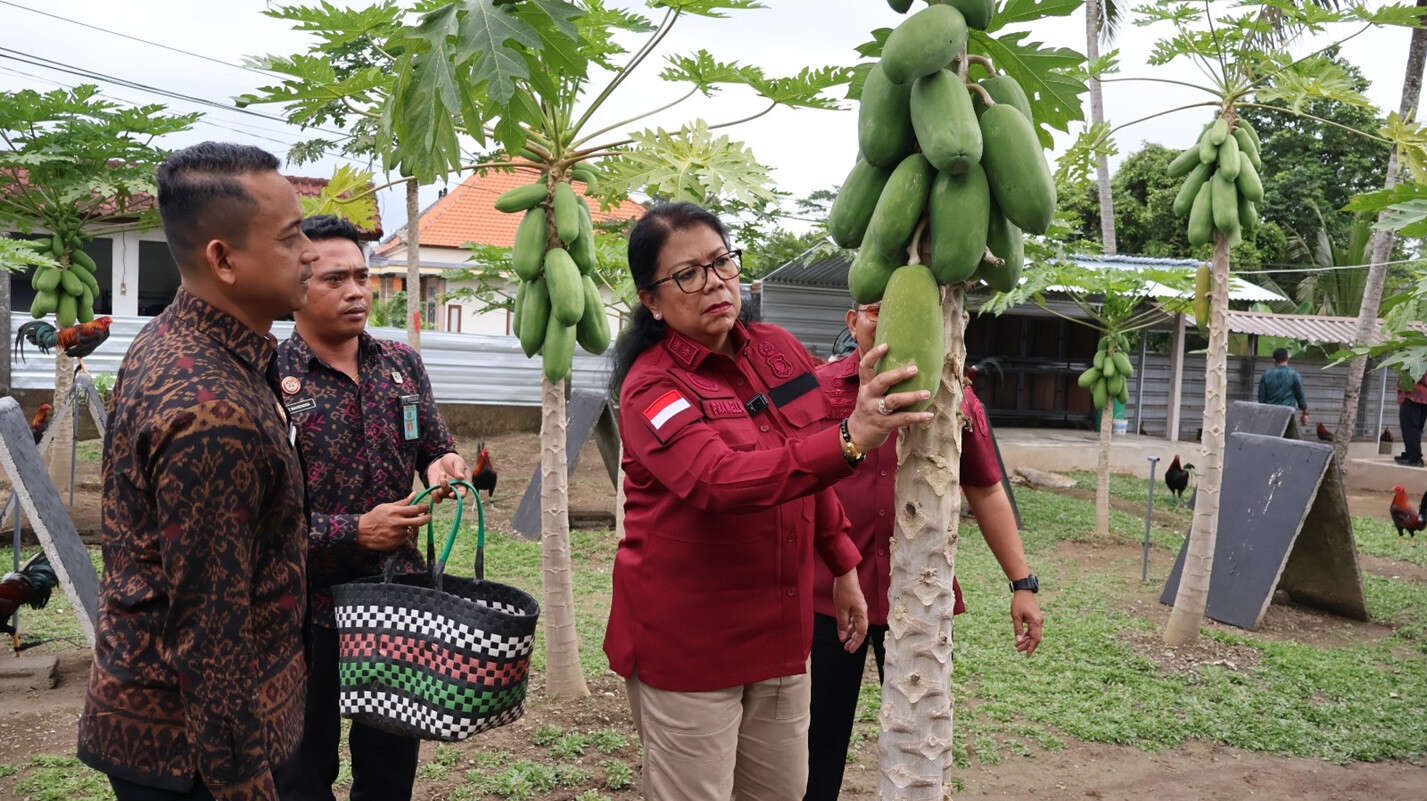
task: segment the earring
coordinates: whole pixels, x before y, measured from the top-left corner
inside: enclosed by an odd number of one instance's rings
[[[653,316],[656,321],[662,320],[662,316],[660,312],[657,311],[653,312]]]

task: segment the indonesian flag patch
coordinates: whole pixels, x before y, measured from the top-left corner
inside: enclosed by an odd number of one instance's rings
[[[676,390],[670,390],[659,397],[644,410],[644,416],[656,433],[661,439],[672,433],[678,427],[668,425],[683,413],[693,410],[693,405]]]

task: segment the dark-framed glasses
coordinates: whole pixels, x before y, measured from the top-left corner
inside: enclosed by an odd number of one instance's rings
[[[682,292],[689,294],[701,292],[706,288],[710,271],[721,280],[728,280],[738,277],[741,273],[741,250],[731,250],[708,263],[681,268],[669,276],[650,283],[650,290],[663,283],[673,281]]]

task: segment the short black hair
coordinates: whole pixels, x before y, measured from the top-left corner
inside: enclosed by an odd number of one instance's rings
[[[303,232],[312,242],[333,239],[348,239],[362,249],[361,232],[354,224],[347,220],[334,215],[314,215],[303,220],[301,226]]]
[[[181,268],[189,261],[193,251],[216,233],[231,237],[240,235],[256,210],[257,204],[237,179],[243,175],[278,170],[279,164],[277,157],[257,147],[232,143],[208,141],[174,152],[158,166],[156,176],[159,209],[166,238],[175,261]]]
[[[1274,350],[1273,355],[1274,362],[1277,364],[1282,364],[1287,362],[1289,358],[1289,353],[1287,349],[1282,347],[1280,347]]]

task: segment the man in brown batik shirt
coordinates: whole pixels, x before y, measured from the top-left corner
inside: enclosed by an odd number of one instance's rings
[[[95,660],[79,732],[79,759],[108,775],[119,801],[179,800],[277,801],[272,770],[291,755],[302,732],[305,678],[302,633],[306,596],[304,479],[289,420],[281,406],[270,323],[303,306],[315,250],[300,228],[302,213],[294,191],[272,155],[248,146],[207,142],[175,153],[158,168],[158,203],[182,284],[173,303],[140,332],[120,367],[103,455],[103,574]]]

